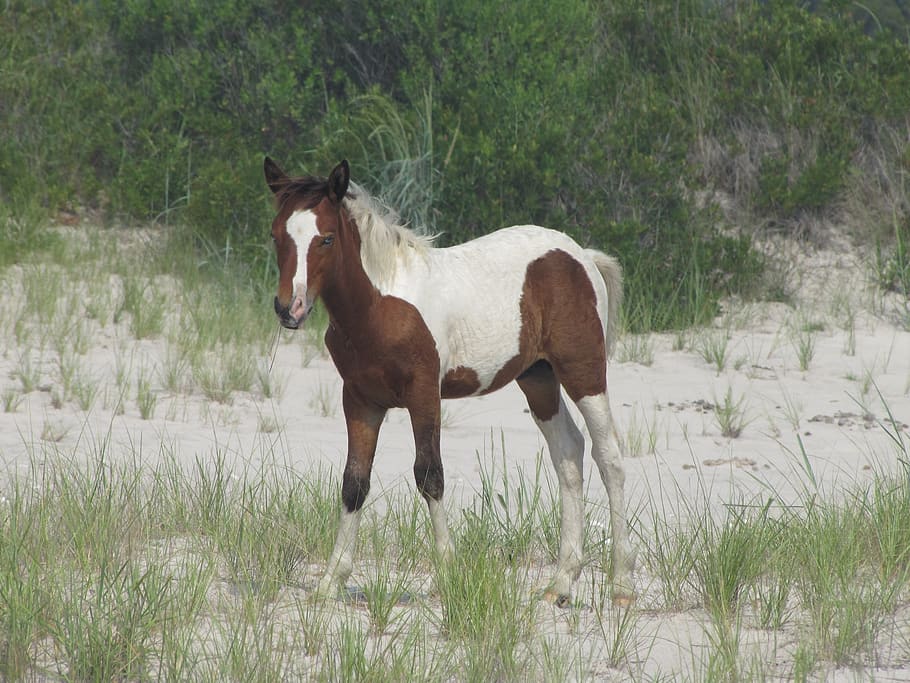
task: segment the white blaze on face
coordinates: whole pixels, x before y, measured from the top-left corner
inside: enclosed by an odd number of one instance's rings
[[[307,296],[307,253],[309,246],[318,233],[315,214],[308,210],[301,210],[293,213],[286,223],[286,229],[288,234],[294,241],[297,252],[297,259],[296,272],[293,278],[293,298],[290,314],[299,320],[306,317],[313,304],[312,297]]]

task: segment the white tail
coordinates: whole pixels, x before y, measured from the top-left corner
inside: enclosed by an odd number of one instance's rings
[[[622,274],[622,267],[615,258],[597,250],[587,249],[586,253],[591,257],[599,271],[607,288],[608,305],[606,327],[606,346],[607,358],[611,357],[615,349],[618,332],[619,313],[623,297]]]

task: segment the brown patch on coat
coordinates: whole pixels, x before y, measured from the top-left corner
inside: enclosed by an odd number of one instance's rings
[[[489,386],[482,389],[476,371],[469,367],[461,366],[448,370],[442,380],[441,398],[458,398],[479,394],[484,395],[498,390],[513,380],[527,376],[525,384],[535,396],[531,397],[538,409],[534,413],[542,420],[548,420],[558,410],[558,392],[554,392],[550,379],[551,374],[565,389],[574,402],[585,396],[603,393],[606,389],[606,349],[602,322],[598,311],[596,293],[586,270],[580,262],[563,250],[553,249],[530,263],[527,268],[519,306],[522,323],[519,334],[519,351],[497,372]],[[541,361],[546,361],[547,373],[541,368],[531,373],[532,369]]]
[[[584,266],[565,251],[555,249],[528,264],[521,302],[522,327],[519,356],[541,358],[549,362],[557,379],[572,400],[578,402],[582,397],[603,393],[606,389],[606,350],[603,325],[598,309],[595,290]]]
[[[325,339],[328,350],[344,382],[356,386],[364,398],[384,407],[417,407],[428,401],[439,401],[440,389],[438,384],[439,360],[434,340],[422,317],[413,305],[399,298],[375,293],[376,297],[366,316],[347,316],[344,305],[336,301],[334,287],[326,287],[322,297],[331,316]]]
[[[422,316],[413,304],[395,296],[381,294],[367,277],[359,257],[360,241],[356,226],[344,216],[338,228],[336,245],[342,252],[336,255],[335,267],[326,268],[321,296],[330,317],[330,324],[326,334],[326,344],[334,362],[346,385],[356,386],[362,397],[384,407],[422,408],[427,402],[438,403],[440,397],[439,376],[439,358],[435,342]]]
[[[530,410],[537,419],[544,422],[548,421],[558,412],[560,400],[560,390],[558,382],[549,363],[542,360],[533,365],[515,380],[526,397]]]
[[[548,361],[557,380],[566,390],[572,400],[577,401],[583,397],[603,393],[606,389],[606,349],[602,322],[598,311],[596,294],[585,267],[565,251],[554,249],[531,262],[527,267],[520,305],[522,325],[519,336],[519,352],[502,367],[484,393],[497,390],[541,360]]]
[[[598,311],[596,294],[587,272],[582,264],[565,251],[553,249],[530,263],[527,267],[520,303],[519,352],[507,361],[482,391],[476,371],[469,367],[459,366],[447,371],[442,381],[441,398],[457,398],[496,391],[512,381],[528,374],[537,363],[545,360],[549,371],[566,390],[572,400],[601,393],[606,390],[606,349],[602,322]],[[541,371],[528,375],[525,384],[533,395],[528,398],[538,406],[534,413],[543,421],[552,417],[558,408],[558,391],[555,395],[548,376],[545,380]]]
[[[441,397],[447,399],[462,398],[476,394],[480,388],[480,382],[475,370],[464,366],[459,366],[448,371],[443,378],[441,385]]]

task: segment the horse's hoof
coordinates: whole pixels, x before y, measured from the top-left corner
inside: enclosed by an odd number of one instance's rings
[[[629,608],[634,604],[635,600],[635,596],[621,595],[614,595],[612,598],[612,602],[615,607],[623,608],[625,609]]]
[[[358,603],[364,604],[368,603],[366,590],[358,586],[346,586],[342,588],[337,597],[344,602],[355,604]]]
[[[614,606],[622,608],[629,608],[634,604],[636,597],[634,590],[628,587],[622,586],[614,586],[612,593],[612,602]]]
[[[571,595],[560,593],[550,590],[544,590],[541,596],[541,599],[560,608],[566,608],[570,607],[572,602]]]
[[[341,588],[333,583],[320,582],[309,595],[309,598],[314,601],[321,602],[325,602],[331,600],[338,600],[341,596]]]

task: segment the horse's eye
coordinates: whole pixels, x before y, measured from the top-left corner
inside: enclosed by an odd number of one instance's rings
[[[332,235],[327,235],[323,240],[322,245],[324,246],[328,246],[332,244],[334,240],[334,236]]]

